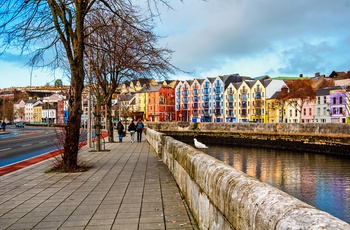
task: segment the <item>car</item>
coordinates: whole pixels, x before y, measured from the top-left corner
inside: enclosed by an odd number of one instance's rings
[[[24,123],[20,122],[16,123],[16,128],[24,128]]]
[[[5,124],[9,125],[11,125],[15,124],[11,121],[10,121]]]

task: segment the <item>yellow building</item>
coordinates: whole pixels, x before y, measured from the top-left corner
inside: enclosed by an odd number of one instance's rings
[[[33,117],[34,123],[41,123],[42,121],[42,104],[40,104],[38,105],[33,107]]]
[[[264,121],[265,111],[265,107],[266,97],[265,88],[263,84],[260,80],[255,80],[257,81],[249,81],[248,83],[250,87],[250,93],[249,102],[251,112],[250,121],[254,122],[263,123]]]

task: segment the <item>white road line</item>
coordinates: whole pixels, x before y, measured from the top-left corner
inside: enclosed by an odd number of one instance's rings
[[[7,148],[3,149],[0,149],[0,152],[5,151],[12,149],[13,148]]]
[[[39,144],[47,143],[49,141],[41,141],[43,142],[39,142]]]
[[[27,145],[22,145],[21,147],[31,146],[33,144],[25,144]]]

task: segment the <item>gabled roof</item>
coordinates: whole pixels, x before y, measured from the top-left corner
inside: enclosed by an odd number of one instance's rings
[[[202,84],[205,80],[206,79],[195,79],[200,83],[198,84]]]
[[[129,94],[122,94],[118,95],[118,100],[121,101],[129,101],[136,96],[133,94],[127,93]]]
[[[278,95],[281,91],[277,91],[269,98],[267,99],[276,99]]]
[[[25,100],[25,103],[28,104],[33,104],[38,100],[31,99],[27,99],[29,100]]]
[[[330,95],[330,91],[332,90],[341,89],[341,87],[339,86],[332,86],[334,87],[329,87],[323,88],[316,90],[316,96],[321,96]]]
[[[332,71],[332,72],[329,76],[329,78],[344,77],[346,77],[347,73],[343,72]]]
[[[212,78],[207,78],[211,83],[215,83],[216,77],[210,77]]]
[[[158,92],[159,90],[162,86],[163,85],[153,85],[149,86],[149,87],[147,91],[150,92]]]
[[[263,82],[262,83],[265,88],[274,80],[269,79],[265,79],[261,81]]]
[[[245,81],[250,88],[252,88],[258,80],[248,80],[246,81]]]

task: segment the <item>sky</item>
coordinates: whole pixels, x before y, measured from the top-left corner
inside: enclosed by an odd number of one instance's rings
[[[306,76],[313,76],[317,71],[327,76],[333,71],[350,71],[350,0],[296,0],[292,1],[274,0],[205,0],[172,0],[170,2],[173,9],[159,6],[161,17],[157,22],[155,33],[163,37],[159,41],[159,45],[173,50],[172,64],[192,74],[179,73],[169,76],[170,79],[177,79],[181,80],[216,76],[237,73],[243,76],[255,77],[266,75],[271,77],[284,76],[298,76],[302,74]],[[68,84],[69,80],[59,69],[53,73],[34,69],[31,76],[29,68],[24,67],[25,59],[13,54],[0,56],[0,88],[15,86],[30,86],[30,78],[33,86],[51,84],[57,79],[62,79],[64,84]]]

